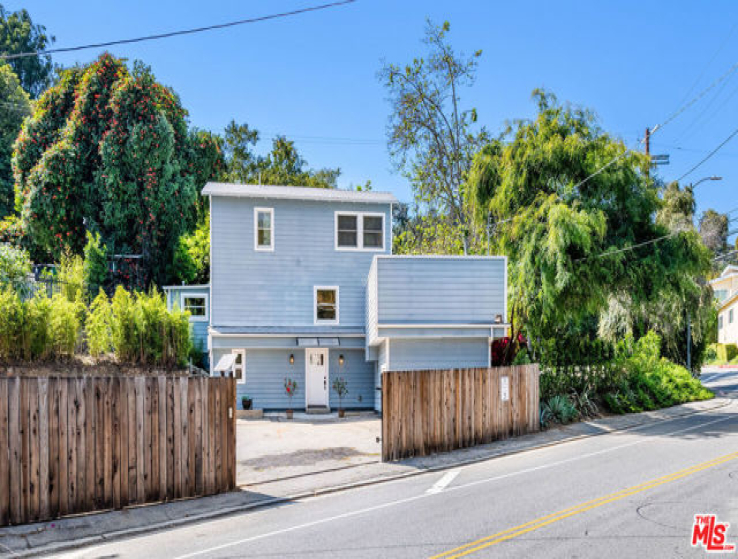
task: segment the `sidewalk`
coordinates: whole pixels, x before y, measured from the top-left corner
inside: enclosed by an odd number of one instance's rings
[[[384,463],[374,460],[327,471],[319,471],[242,486],[238,492],[210,497],[87,515],[48,522],[0,529],[0,555],[20,557],[34,555],[58,553],[62,550],[102,542],[146,532],[168,528],[263,506],[274,505],[290,500],[366,485],[463,465],[579,439],[655,423],[697,413],[717,410],[730,404],[733,400],[726,398],[717,398],[706,402],[697,402],[652,412],[610,417],[574,424],[559,428],[440,455],[412,459],[396,463]]]

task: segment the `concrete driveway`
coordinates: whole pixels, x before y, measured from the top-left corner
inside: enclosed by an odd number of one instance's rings
[[[367,463],[381,461],[381,444],[377,440],[381,433],[381,419],[373,413],[365,413],[339,420],[331,417],[309,416],[300,417],[295,413],[295,419],[289,421],[281,417],[272,417],[259,420],[237,420],[237,484],[247,485],[341,469]]]

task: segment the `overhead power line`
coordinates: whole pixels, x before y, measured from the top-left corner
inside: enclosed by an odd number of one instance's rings
[[[611,251],[605,251],[601,253],[577,259],[573,262],[577,262],[594,258],[599,258],[633,250],[637,248],[655,243],[675,236],[683,232],[684,231],[676,231],[669,234],[623,248]]]
[[[41,51],[28,52],[6,55],[0,55],[0,60],[12,60],[22,58],[80,51],[88,49],[108,47],[169,38],[228,28],[248,24],[261,22],[303,14],[328,9],[345,5],[355,2],[357,0],[341,0],[339,1],[273,14],[223,23],[200,27],[138,37],[67,47],[48,49]]]
[[[724,140],[706,156],[695,165],[692,168],[677,179],[677,182],[679,182],[697,169],[714,155],[734,137],[738,134],[738,127]]]
[[[662,122],[653,127],[650,132],[651,137],[657,132],[677,118],[692,106],[700,100],[709,92],[738,70],[738,63],[735,63],[723,74],[689,101],[675,111]],[[627,150],[617,156],[575,185],[574,188],[577,188],[596,176],[625,156],[627,154]],[[641,138],[640,143],[642,144],[645,140]],[[705,160],[709,159],[709,155]]]

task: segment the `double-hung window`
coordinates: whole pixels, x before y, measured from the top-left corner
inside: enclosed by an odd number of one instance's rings
[[[384,216],[382,215],[362,215],[363,243],[363,248],[381,249],[383,248],[384,226],[383,228]]]
[[[332,287],[316,286],[314,289],[314,320],[315,324],[338,324],[339,320],[339,291],[338,287]]]
[[[732,324],[734,320],[734,310],[732,309],[729,310],[728,321],[731,325]]]
[[[190,320],[194,322],[204,321],[208,320],[208,295],[189,295],[183,293],[181,297],[181,309],[190,313]]]
[[[354,212],[336,212],[335,225],[336,231],[335,246],[337,250],[384,250],[384,214],[378,213]]]
[[[254,208],[254,224],[255,246],[255,250],[260,251],[274,251],[274,212],[273,208]]]

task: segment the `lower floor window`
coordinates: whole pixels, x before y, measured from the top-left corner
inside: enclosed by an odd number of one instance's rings
[[[315,323],[338,323],[338,287],[315,287],[315,316],[314,314]]]
[[[234,355],[233,374],[236,379],[237,383],[241,384],[245,383],[245,350],[233,350],[232,353]]]

